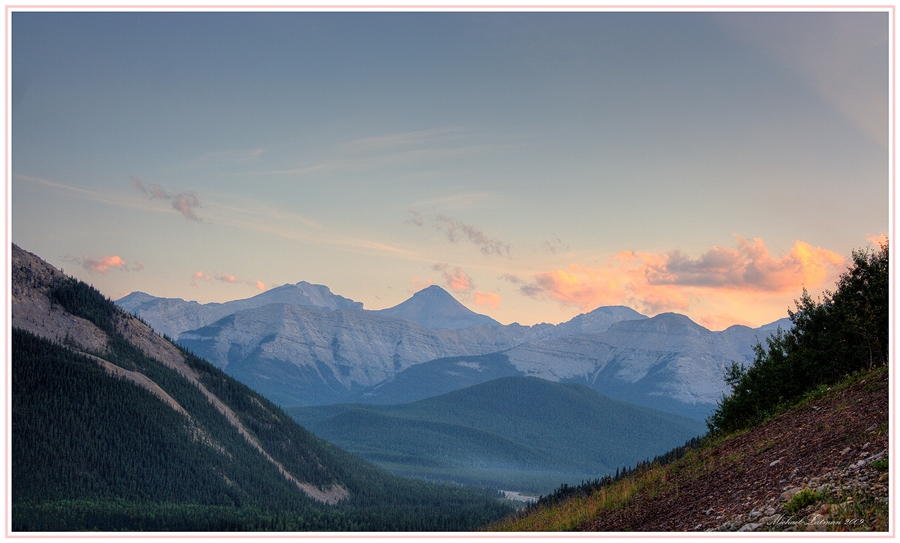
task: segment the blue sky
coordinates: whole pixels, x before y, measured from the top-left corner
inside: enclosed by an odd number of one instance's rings
[[[396,305],[427,284],[440,284],[470,308],[506,323],[560,322],[601,305],[628,305],[648,315],[675,310],[715,330],[734,323],[760,325],[784,317],[804,286],[815,294],[833,285],[853,249],[873,245],[889,231],[889,19],[886,11],[853,12],[513,13],[468,12],[82,13],[12,13],[12,241],[115,298],[136,290],[205,302],[249,297],[267,288],[307,280],[376,309]]]

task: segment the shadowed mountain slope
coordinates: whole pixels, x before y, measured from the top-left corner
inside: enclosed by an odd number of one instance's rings
[[[67,277],[32,254],[12,246],[12,525],[14,531],[129,530],[450,530],[471,529],[505,509],[499,501],[464,490],[397,478],[307,432],[275,405],[205,361],[179,349],[87,285]]]

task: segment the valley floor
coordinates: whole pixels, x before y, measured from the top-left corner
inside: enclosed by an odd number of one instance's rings
[[[527,531],[556,530],[603,531],[608,532],[739,531],[888,530],[889,373],[886,368],[844,383],[761,425],[692,452],[669,465],[656,467],[588,495],[524,515],[494,529]]]

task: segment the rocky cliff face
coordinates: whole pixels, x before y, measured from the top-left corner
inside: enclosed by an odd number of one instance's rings
[[[342,399],[351,392],[374,385],[413,365],[442,357],[495,352],[518,344],[520,333],[515,330],[497,330],[493,327],[475,326],[460,330],[426,328],[405,320],[350,310],[329,311],[285,304],[271,304],[263,307],[239,311],[209,326],[180,334],[179,342],[197,354],[209,360],[284,405],[309,405]]]

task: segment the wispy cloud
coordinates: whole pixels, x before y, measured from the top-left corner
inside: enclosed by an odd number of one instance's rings
[[[463,193],[455,194],[419,201],[412,204],[413,207],[450,208],[458,208],[469,207],[498,198],[496,193],[485,191],[473,191]]]
[[[160,186],[153,184],[146,188],[141,180],[134,177],[130,177],[136,190],[150,199],[159,199],[169,201],[174,209],[190,220],[200,221],[194,211],[197,208],[202,207],[195,192],[191,191],[183,192],[175,194],[170,194]]]
[[[184,168],[208,168],[220,166],[232,166],[244,164],[250,164],[256,161],[268,151],[266,148],[253,148],[249,149],[242,149],[210,152],[197,157],[183,165]]]
[[[569,246],[562,241],[557,235],[553,234],[550,240],[544,242],[540,247],[542,251],[554,254],[558,252],[565,252],[569,251]]]
[[[319,150],[313,160],[297,160],[294,166],[261,170],[252,173],[256,175],[307,175],[321,172],[346,170],[355,171],[392,167],[423,161],[429,161],[449,157],[482,153],[490,149],[494,144],[485,144],[477,141],[477,133],[465,129],[449,127],[394,134],[387,134],[366,138],[357,139],[339,144],[330,149]]]
[[[489,236],[479,229],[473,226],[451,217],[439,215],[434,219],[441,224],[440,228],[444,229],[448,240],[452,242],[457,242],[463,239],[477,246],[482,253],[489,256],[495,255],[500,256],[509,256],[511,248],[509,244],[498,239]]]
[[[447,127],[395,134],[389,134],[375,137],[358,139],[349,143],[347,147],[359,149],[390,148],[433,145],[438,143],[443,144],[463,138],[469,132],[459,128]]]
[[[63,193],[73,197],[104,203],[120,207],[147,209],[147,205],[142,205],[135,203],[133,198],[129,198],[118,194],[108,194],[65,184],[41,178],[20,174],[14,174],[14,179],[45,187],[59,193]]]
[[[265,285],[262,281],[256,280],[250,280],[242,279],[234,275],[225,273],[197,271],[191,276],[191,286],[195,288],[199,286],[199,282],[210,284],[223,283],[221,284],[232,285],[236,284],[247,285],[253,287],[260,291],[266,291]]]
[[[509,282],[515,285],[523,284],[525,281],[516,275],[508,273],[505,273],[501,275],[500,274],[499,279]]]

